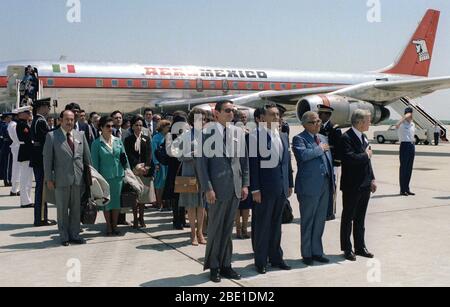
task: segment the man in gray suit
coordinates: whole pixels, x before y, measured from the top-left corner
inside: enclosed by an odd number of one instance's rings
[[[324,232],[329,202],[333,196],[335,188],[334,181],[334,176],[333,159],[330,152],[330,148],[325,137],[319,134],[322,122],[319,118],[317,113],[311,112],[306,112],[301,120],[306,130],[293,138],[293,151],[297,160],[298,172],[295,184],[295,191],[299,200],[301,217],[301,250],[303,261],[306,265],[312,265],[314,261],[321,263],[329,263],[328,259],[324,257],[322,238]]]
[[[62,122],[60,128],[47,134],[43,152],[44,162],[44,169],[45,179],[48,189],[55,191],[55,200],[57,208],[58,226],[62,246],[68,246],[70,242],[76,244],[85,244],[85,240],[79,236],[80,228],[80,214],[82,186],[84,185],[84,169],[85,165],[91,165],[91,158],[88,144],[83,131],[82,133],[74,130],[75,119],[74,112],[67,110],[62,113]]]
[[[214,282],[220,282],[222,277],[238,280],[242,277],[231,268],[232,248],[232,233],[234,220],[240,201],[248,198],[249,176],[248,154],[246,150],[245,133],[241,128],[230,125],[233,119],[235,110],[233,103],[229,101],[216,103],[215,112],[218,121],[209,125],[205,128],[203,139],[203,153],[201,158],[196,158],[196,164],[201,190],[205,193],[209,207],[208,241],[206,251],[204,270],[211,269],[210,279]]]

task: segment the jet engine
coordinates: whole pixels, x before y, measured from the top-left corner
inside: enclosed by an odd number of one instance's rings
[[[351,126],[351,117],[353,112],[358,109],[368,110],[372,115],[372,124],[375,125],[385,120],[390,118],[390,112],[387,108],[364,101],[337,95],[315,95],[311,96],[307,96],[298,101],[296,112],[299,121],[305,113],[309,111],[318,112],[318,105],[326,105],[332,107],[334,111],[331,119],[333,123],[338,125],[343,128]]]

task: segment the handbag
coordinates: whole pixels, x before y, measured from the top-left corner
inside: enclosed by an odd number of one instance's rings
[[[97,206],[95,202],[91,199],[89,199],[87,203],[81,207],[81,223],[84,225],[91,225],[95,224],[97,216]]]
[[[178,176],[176,176],[175,181],[175,185],[174,192],[178,194],[189,193],[190,193],[194,194],[199,193],[199,187],[198,182],[196,177]],[[184,163],[181,163],[178,170],[177,174],[178,174],[183,164]]]
[[[124,183],[123,186],[121,193],[121,208],[131,208],[135,206],[137,202],[138,196],[138,194],[133,188],[130,184]]]
[[[166,166],[168,165],[170,160],[170,156],[167,154],[166,147],[166,142],[163,142],[162,144],[158,146],[155,150],[155,156],[159,163]]]

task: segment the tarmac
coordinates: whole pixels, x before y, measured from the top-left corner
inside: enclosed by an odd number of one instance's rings
[[[57,227],[33,228],[33,209],[19,209],[19,197],[9,197],[9,188],[0,187],[0,286],[7,287],[13,286],[114,287],[122,286],[131,287],[299,287],[322,286],[329,287],[342,286],[346,287],[407,286],[450,286],[450,143],[437,146],[418,146],[411,188],[418,195],[407,197],[399,196],[398,174],[399,170],[398,145],[387,145],[371,144],[375,152],[373,165],[379,189],[371,198],[366,223],[366,239],[369,250],[377,257],[372,260],[359,257],[356,262],[344,261],[339,244],[339,233],[341,209],[341,193],[338,194],[338,215],[336,220],[327,223],[323,240],[326,255],[331,259],[331,264],[306,267],[300,260],[300,243],[299,208],[295,195],[290,199],[296,217],[292,224],[284,225],[282,245],[286,262],[294,268],[290,271],[279,271],[269,268],[267,275],[257,275],[253,265],[253,257],[250,240],[234,240],[233,266],[244,278],[239,281],[223,280],[220,285],[209,282],[209,272],[203,272],[204,246],[194,247],[190,245],[189,229],[182,231],[172,230],[171,212],[146,211],[147,229],[135,230],[125,226],[120,229],[125,234],[120,237],[105,237],[103,219],[99,213],[97,224],[86,228],[82,235],[89,242],[84,246],[60,247]],[[48,216],[56,220],[56,209],[51,205]],[[368,134],[370,138],[374,130],[382,130],[388,127],[373,127]],[[292,136],[300,131],[300,127],[292,127]]]

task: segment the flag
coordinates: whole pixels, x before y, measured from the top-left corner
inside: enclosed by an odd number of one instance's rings
[[[56,73],[64,73],[75,74],[76,72],[76,70],[75,65],[67,65],[53,64],[52,67],[53,72]]]
[[[59,64],[53,64],[52,66],[54,74],[55,73],[61,73],[61,68]]]

